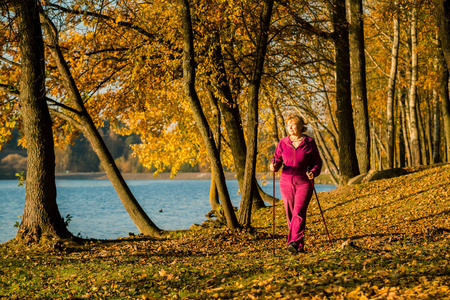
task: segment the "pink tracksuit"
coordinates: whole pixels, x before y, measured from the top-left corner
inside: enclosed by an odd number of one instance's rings
[[[285,207],[287,221],[289,229],[287,240],[287,244],[294,242],[298,244],[298,250],[304,248],[304,233],[306,221],[307,208],[313,193],[313,189],[311,183],[306,174],[308,167],[315,177],[319,175],[322,167],[322,163],[317,146],[314,139],[306,135],[303,140],[296,149],[288,136],[281,139],[275,150],[273,162],[275,171],[278,171],[282,165],[283,167],[280,180],[280,188],[281,194]]]

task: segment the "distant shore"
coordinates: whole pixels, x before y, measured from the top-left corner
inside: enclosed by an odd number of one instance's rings
[[[109,179],[105,172],[89,173],[90,172],[85,173],[79,172],[81,173],[56,173],[56,180],[105,180]],[[164,172],[159,174],[157,177],[153,176],[153,173],[122,173],[123,177],[128,180],[138,179],[155,180],[170,179],[170,172]],[[211,172],[180,172],[172,179],[185,180],[211,180]],[[330,179],[329,175],[325,174],[321,174],[320,176],[315,179],[316,184],[333,184]],[[225,172],[225,179],[236,179],[236,174],[233,172]],[[266,178],[268,179],[272,178],[271,173],[267,173]],[[279,179],[279,173],[276,178]]]
[[[106,173],[98,172],[100,173],[60,173],[56,174],[56,179],[59,180],[96,180],[94,179],[103,180],[108,179]],[[170,172],[163,172],[156,177],[151,173],[122,173],[124,179],[152,179],[156,180],[161,179],[170,179]],[[211,180],[211,172],[180,172],[172,179],[200,179]],[[226,179],[235,179],[235,172],[226,172],[225,175]]]

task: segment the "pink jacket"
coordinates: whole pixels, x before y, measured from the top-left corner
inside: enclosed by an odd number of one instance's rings
[[[278,171],[283,164],[283,169],[281,175],[280,184],[294,184],[306,181],[310,181],[309,180],[306,174],[308,167],[314,175],[315,178],[320,174],[322,166],[322,161],[315,140],[311,137],[305,135],[303,140],[297,149],[294,148],[290,140],[289,135],[281,139],[276,148],[272,162],[274,166],[275,171]]]

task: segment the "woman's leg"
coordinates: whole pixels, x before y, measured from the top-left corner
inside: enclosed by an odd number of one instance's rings
[[[286,216],[288,227],[290,232],[292,217],[293,219],[293,213],[294,209],[295,199],[294,189],[292,185],[280,185],[280,191],[282,199],[284,204]],[[290,243],[289,238],[289,233],[287,243],[288,244]]]
[[[300,251],[304,246],[304,234],[306,222],[307,209],[313,192],[309,184],[304,184],[300,185],[296,185],[294,194],[293,205],[291,212],[292,216],[290,222],[288,238],[288,244],[293,242],[297,244]]]

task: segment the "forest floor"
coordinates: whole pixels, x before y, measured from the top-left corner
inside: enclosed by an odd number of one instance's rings
[[[0,299],[220,299],[450,299],[450,164],[441,164],[409,170],[405,176],[345,187],[318,194],[332,240],[329,243],[316,200],[312,199],[308,212],[305,254],[290,255],[286,249],[285,241],[287,229],[282,203],[276,204],[276,222],[275,249],[272,238],[272,207],[263,208],[252,216],[256,232],[231,232],[225,228],[212,226],[197,226],[185,231],[167,232],[164,238],[158,239],[139,236],[107,241],[86,241],[81,244],[68,243],[58,244],[52,249],[19,245],[14,240],[0,245]]]

